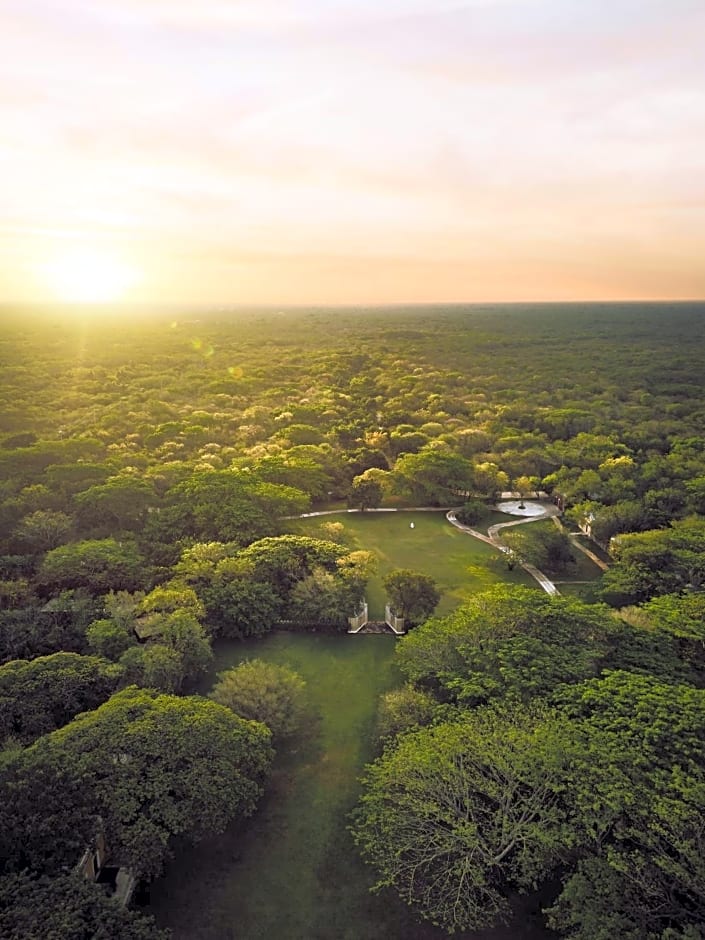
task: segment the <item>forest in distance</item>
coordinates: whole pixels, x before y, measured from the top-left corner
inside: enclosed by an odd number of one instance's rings
[[[497,583],[441,615],[433,615],[438,592],[423,565],[384,579],[398,613],[405,602],[393,589],[407,578],[430,600],[406,611],[411,630],[396,643],[397,687],[382,696],[355,807],[345,822],[376,890],[399,896],[420,922],[467,937],[508,920],[517,895],[537,896],[546,935],[578,940],[696,940],[705,935],[705,307],[696,302],[665,304],[465,305],[352,309],[93,311],[70,315],[56,308],[2,309],[0,344],[0,936],[10,937],[163,939],[169,932],[143,906],[118,904],[101,882],[76,870],[88,847],[145,886],[158,879],[177,843],[207,840],[234,823],[249,826],[288,737],[302,720],[302,679],[289,669],[253,662],[227,671],[208,695],[194,694],[222,641],[248,641],[277,630],[347,634],[348,618],[360,609],[376,560],[368,545],[352,540],[343,515],[330,515],[298,532],[289,520],[314,510],[453,508],[471,525],[486,532],[499,494],[543,492],[562,509],[561,526],[530,524],[506,539],[511,552],[486,560]],[[552,596],[511,581],[510,564],[526,561],[559,578],[578,566],[571,539],[578,537],[608,562],[606,572],[582,589]]]

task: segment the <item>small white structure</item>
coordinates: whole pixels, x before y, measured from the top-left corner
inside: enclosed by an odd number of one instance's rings
[[[401,635],[405,633],[404,624],[404,618],[397,616],[391,609],[389,605],[386,605],[385,610],[385,621],[395,635]]]
[[[348,618],[349,628],[347,632],[350,633],[358,633],[368,622],[368,604],[364,600],[361,609],[358,615]]]
[[[415,527],[415,523],[412,521],[410,524],[410,529],[414,529]]]
[[[538,517],[546,515],[546,507],[539,502],[526,500],[506,500],[496,504],[494,508],[509,515],[528,517]]]

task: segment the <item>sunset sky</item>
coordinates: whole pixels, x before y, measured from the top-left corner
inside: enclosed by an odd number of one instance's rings
[[[705,298],[705,0],[232,0],[0,0],[0,301],[119,299],[152,302],[266,304],[675,298]]]

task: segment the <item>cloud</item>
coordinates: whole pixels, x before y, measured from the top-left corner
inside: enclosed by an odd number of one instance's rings
[[[270,261],[250,265],[276,284],[275,265],[319,270],[303,261],[326,252],[375,264],[375,284],[391,289],[379,266],[424,262],[444,297],[449,289],[439,279],[446,263],[456,272],[447,283],[466,284],[454,268],[481,252],[487,271],[512,259],[523,272],[523,257],[587,251],[598,266],[607,264],[599,243],[631,247],[635,266],[641,256],[647,284],[661,238],[665,257],[674,243],[691,259],[705,246],[702,206],[705,178],[700,155],[705,132],[705,66],[700,47],[705,11],[700,0],[615,0],[610,5],[574,0],[388,0],[383,4],[369,0],[201,0],[5,0],[0,48],[0,167],[7,182],[0,196],[5,232],[26,252],[48,248],[52,233],[133,242],[150,262],[179,245],[187,257],[218,257],[270,251]]]

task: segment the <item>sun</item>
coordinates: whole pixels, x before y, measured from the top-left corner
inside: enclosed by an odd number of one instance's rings
[[[138,278],[136,271],[115,254],[92,248],[73,248],[55,256],[42,269],[42,278],[47,286],[58,300],[66,302],[97,303],[108,303],[122,300]]]

